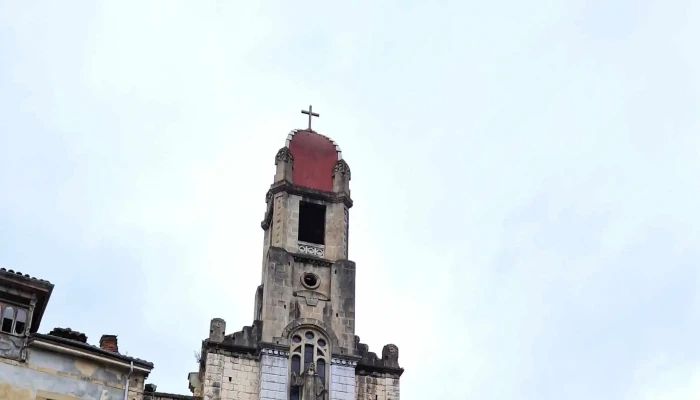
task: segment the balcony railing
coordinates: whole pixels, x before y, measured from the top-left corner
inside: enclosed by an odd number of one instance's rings
[[[299,241],[298,242],[298,252],[302,254],[306,254],[318,257],[324,257],[325,249],[324,245],[317,244]]]

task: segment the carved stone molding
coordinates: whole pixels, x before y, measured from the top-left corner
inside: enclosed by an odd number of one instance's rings
[[[344,208],[344,220],[345,230],[343,238],[343,246],[342,250],[343,254],[342,254],[344,259],[348,259],[349,257],[348,253],[349,253],[348,243],[349,237],[349,213],[348,208]]]
[[[332,267],[332,262],[309,255],[301,254],[293,254],[293,258],[295,262],[299,262],[307,264],[325,267]]]
[[[299,290],[301,291],[294,292],[294,296],[304,298],[307,305],[315,307],[318,303],[319,300],[324,301],[329,301],[328,296],[318,292],[311,290]]]
[[[274,225],[272,235],[272,245],[279,246],[283,241],[283,220],[284,204],[286,200],[283,195],[279,195],[274,198],[274,205],[272,219]]]
[[[281,357],[286,358],[289,356],[289,352],[281,350],[268,348],[263,348],[259,351],[263,354],[265,354],[276,357]]]
[[[314,256],[323,258],[325,253],[325,248],[323,245],[315,244],[304,242],[298,241],[298,253],[302,254],[306,254]]]
[[[274,183],[270,188],[269,191],[272,195],[283,192],[316,200],[320,200],[332,203],[342,203],[346,205],[346,207],[351,208],[353,203],[349,196],[344,193],[338,193],[313,189],[301,186],[295,185],[286,180],[285,180]]]
[[[299,329],[306,328],[310,328],[318,330],[331,341],[332,348],[338,348],[338,339],[330,326],[322,321],[311,318],[301,318],[291,322],[282,330],[282,337],[289,338],[292,333]]]
[[[351,361],[343,359],[336,358],[332,358],[331,360],[331,364],[338,365],[349,366],[353,367],[357,366],[358,363],[355,361]]]
[[[311,272],[304,272],[300,278],[300,282],[306,289],[314,291],[320,286],[321,280],[317,275]]]

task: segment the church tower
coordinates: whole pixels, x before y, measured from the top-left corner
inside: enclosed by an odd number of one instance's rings
[[[228,399],[331,400],[399,400],[399,378],[403,372],[398,363],[398,347],[392,344],[384,346],[381,358],[368,350],[368,346],[361,343],[355,331],[355,263],[349,259],[349,220],[352,203],[349,187],[351,172],[337,143],[311,129],[311,116],[319,116],[309,108],[309,128],[291,131],[275,157],[275,176],[266,196],[266,210],[261,225],[264,232],[261,283],[256,290],[253,324],[227,336],[225,320],[216,318],[211,321],[209,337],[203,341],[200,362],[200,371],[190,374],[190,386],[194,394],[208,400]]]

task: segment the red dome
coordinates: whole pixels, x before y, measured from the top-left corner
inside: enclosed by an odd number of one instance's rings
[[[333,185],[333,169],[339,158],[338,151],[335,143],[328,138],[312,131],[304,130],[300,130],[293,134],[289,140],[287,145],[294,158],[294,167],[292,176],[293,184],[319,190],[328,191],[332,191]]]

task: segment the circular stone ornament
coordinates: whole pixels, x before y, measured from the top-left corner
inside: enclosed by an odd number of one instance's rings
[[[301,281],[302,285],[308,289],[317,289],[320,285],[320,278],[315,274],[308,272],[306,272],[301,275]]]

